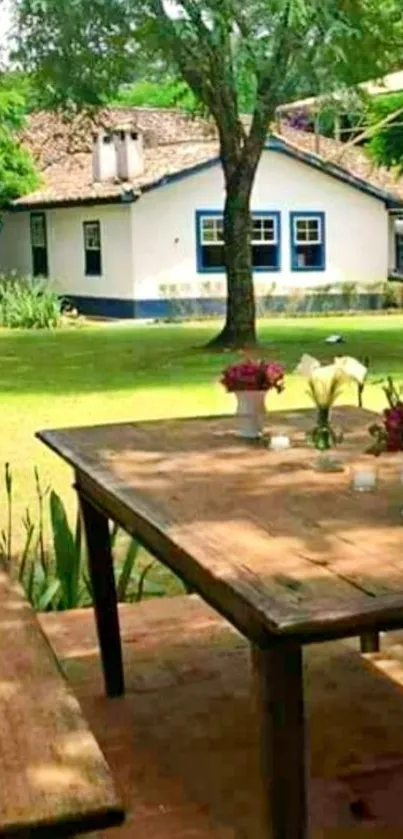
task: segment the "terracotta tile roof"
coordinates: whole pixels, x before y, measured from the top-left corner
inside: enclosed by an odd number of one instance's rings
[[[143,133],[145,166],[144,173],[129,185],[136,193],[157,183],[167,177],[213,160],[218,156],[218,142],[214,125],[206,120],[192,118],[178,111],[134,108],[130,109],[114,109],[101,113],[95,121],[83,116],[68,122],[55,115],[42,113],[31,116],[22,139],[32,153],[42,174],[42,184],[39,189],[15,202],[16,207],[47,205],[114,199],[122,195],[123,183],[115,181],[94,184],[92,176],[92,137],[98,126],[116,126],[125,122]],[[320,137],[320,155],[315,154],[315,139],[313,135],[284,126],[279,136],[290,148],[310,153],[322,164],[328,162],[335,163],[350,175],[360,178],[398,200],[403,200],[403,179],[397,180],[390,171],[374,166],[361,148],[348,148],[340,142]]]
[[[322,162],[329,162],[337,165],[348,173],[383,191],[387,192],[398,200],[403,200],[403,178],[398,178],[394,172],[384,167],[377,167],[365,152],[362,147],[354,146],[321,136],[319,140],[319,153],[315,155],[315,138],[313,134],[293,129],[283,124],[281,131],[281,138],[287,141],[291,146],[314,155]]]

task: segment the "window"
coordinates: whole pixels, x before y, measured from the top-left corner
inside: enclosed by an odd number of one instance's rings
[[[273,270],[278,270],[280,263],[279,230],[280,224],[280,218],[278,213],[274,214],[261,216],[253,215],[252,220],[252,257],[254,269],[262,271]]]
[[[224,251],[224,233],[223,214],[215,211],[210,213],[198,211],[196,215],[197,231],[197,258],[199,272],[220,272],[225,270]],[[251,241],[253,266],[256,271],[266,271],[279,270],[280,264],[280,214],[274,211],[273,213],[252,214],[252,222]]]
[[[291,213],[291,235],[292,269],[295,271],[320,271],[325,269],[325,218],[323,213],[307,213],[305,214]]]
[[[200,215],[198,220],[199,228],[199,270],[204,271],[213,271],[225,269],[224,251],[223,216],[218,215]]]
[[[101,237],[100,222],[96,221],[84,222],[84,236],[85,258],[85,272],[86,276],[100,276],[102,272],[101,243]]]
[[[48,277],[48,259],[47,236],[46,218],[45,213],[38,213],[31,213],[30,222],[31,239],[32,261],[32,272],[34,277]]]
[[[396,263],[395,267],[396,273],[403,274],[403,233],[396,233],[396,240],[395,238],[396,246]]]

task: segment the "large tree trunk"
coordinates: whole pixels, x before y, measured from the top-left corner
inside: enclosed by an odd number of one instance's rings
[[[226,320],[223,330],[209,345],[220,347],[243,348],[256,344],[256,319],[250,234],[251,221],[250,208],[250,189],[238,183],[231,188],[227,189],[227,194],[224,211],[224,228],[225,252],[227,275],[227,305]]]

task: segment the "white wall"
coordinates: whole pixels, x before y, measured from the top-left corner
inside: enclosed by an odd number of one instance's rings
[[[9,273],[12,271],[16,271],[18,275],[31,275],[32,269],[30,238],[30,222],[28,213],[4,213],[2,216],[3,225],[0,231],[0,272]]]
[[[83,208],[55,209],[47,212],[48,224],[49,267],[51,277],[63,292],[84,296],[129,299],[133,299],[133,273],[131,227],[130,222],[130,208],[126,206],[107,205],[103,206]],[[101,225],[102,259],[102,277],[85,276],[83,225],[84,221],[99,221]]]
[[[131,230],[131,218],[129,206],[106,205],[106,206],[46,210],[48,245],[49,277],[61,292],[88,297],[101,297],[125,299],[133,299],[133,252]],[[15,214],[6,214],[3,230],[0,234],[0,271],[14,269],[23,274],[32,274],[32,266],[30,240],[30,215],[27,211]],[[101,225],[102,257],[102,277],[89,277],[85,275],[85,263],[83,225],[84,221],[99,221]]]
[[[255,281],[259,291],[275,282],[279,292],[292,288],[311,288],[315,286],[351,282],[367,285],[386,279],[388,270],[388,218],[385,206],[382,202],[278,152],[266,151],[259,166],[252,198],[252,210],[276,210],[281,212],[282,234],[281,272],[256,273]],[[148,193],[132,207],[134,254],[135,294],[137,299],[155,299],[161,297],[160,286],[173,286],[183,290],[183,296],[216,296],[220,288],[224,294],[224,279],[222,274],[198,274],[196,264],[195,210],[223,209],[224,189],[221,168],[217,165],[199,174]],[[322,272],[291,272],[289,215],[290,211],[320,211],[326,213],[326,270]]]

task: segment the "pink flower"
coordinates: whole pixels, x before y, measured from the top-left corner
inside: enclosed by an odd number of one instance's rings
[[[226,389],[230,392],[249,390],[265,390],[276,389],[279,393],[284,387],[284,378],[285,368],[280,363],[261,361],[247,360],[232,365],[225,370],[222,377],[221,382]]]

